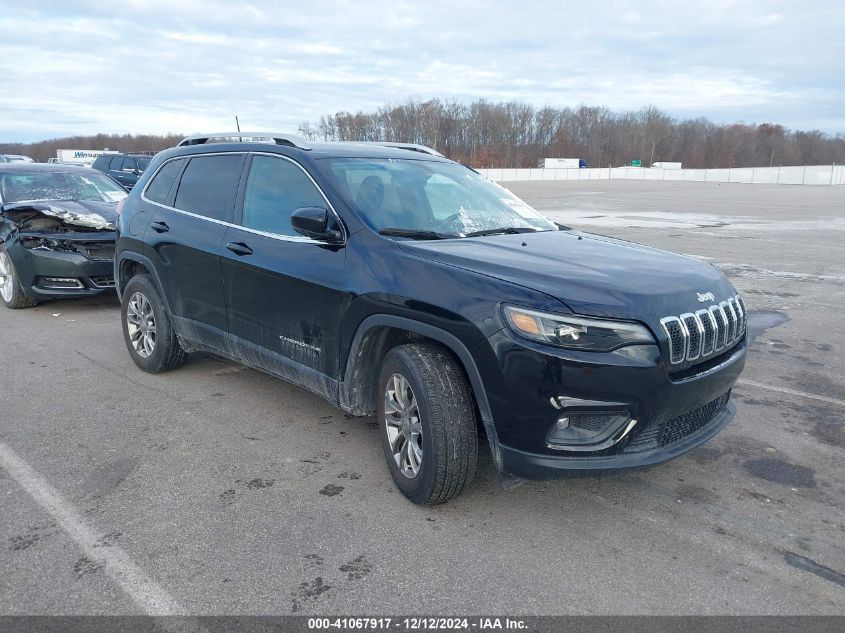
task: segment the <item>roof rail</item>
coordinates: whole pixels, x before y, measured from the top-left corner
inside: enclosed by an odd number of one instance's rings
[[[410,143],[405,143],[390,141],[378,141],[374,142],[364,142],[364,144],[369,144],[408,150],[442,157],[446,157],[444,155],[432,148],[422,145]]]
[[[267,132],[243,132],[235,131],[231,132],[199,133],[188,136],[178,143],[177,147],[204,144],[215,139],[219,139],[223,142],[259,142],[268,140],[272,140],[275,144],[304,149],[311,149],[311,144],[301,137],[287,133]]]

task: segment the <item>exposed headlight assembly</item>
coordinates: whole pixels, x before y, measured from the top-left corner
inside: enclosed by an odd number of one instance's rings
[[[580,317],[541,312],[514,306],[505,305],[503,309],[509,327],[519,336],[542,343],[564,348],[591,351],[611,351],[627,345],[646,344],[656,344],[654,337],[646,327],[635,323]]]

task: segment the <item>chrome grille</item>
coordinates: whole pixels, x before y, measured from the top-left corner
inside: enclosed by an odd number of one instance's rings
[[[709,309],[715,320],[716,326],[716,337],[714,351],[718,351],[724,348],[726,340],[727,324],[726,315],[720,306],[713,305]]]
[[[670,363],[674,365],[706,358],[741,340],[745,333],[746,325],[746,309],[743,301],[738,295],[727,300],[692,313],[687,313],[676,316],[663,317],[660,322],[669,340]]]
[[[733,308],[729,302],[726,301],[719,304],[727,318],[728,326],[726,337],[726,344],[729,342],[734,340],[737,328],[737,317]]]
[[[704,328],[701,356],[707,356],[714,352],[716,335],[716,323],[712,313],[708,310],[705,309],[696,311],[696,315]]]
[[[671,317],[661,321],[665,331],[669,337],[671,354],[671,363],[676,364],[682,362],[685,356],[685,337],[683,325],[678,317]]]
[[[703,337],[703,325],[695,315],[691,313],[681,315],[680,319],[686,331],[688,339],[687,342],[686,356],[687,360],[694,360],[700,357]]]

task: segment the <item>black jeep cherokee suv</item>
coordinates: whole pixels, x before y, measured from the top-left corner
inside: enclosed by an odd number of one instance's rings
[[[693,258],[557,226],[500,186],[426,148],[403,144],[311,143],[282,133],[197,135],[156,156],[127,199],[120,215],[115,269],[126,345],[135,363],[149,373],[179,367],[187,352],[204,351],[227,357],[303,386],[356,415],[377,415],[382,446],[395,484],[416,503],[440,503],[460,493],[474,474],[480,432],[486,434],[496,466],[504,473],[533,478],[643,466],[669,460],[709,440],[735,416],[729,394],[743,367],[746,353],[746,309],[733,287],[715,267]]]

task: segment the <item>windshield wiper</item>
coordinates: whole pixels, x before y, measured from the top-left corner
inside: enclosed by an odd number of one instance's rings
[[[495,228],[470,232],[465,234],[465,237],[476,237],[500,234],[518,234],[530,232],[537,232],[537,229],[526,227],[503,227],[499,228]]]
[[[440,233],[428,230],[407,229],[401,228],[383,228],[378,231],[381,236],[404,237],[412,239],[432,240],[435,239],[450,239],[460,237],[457,235]]]

